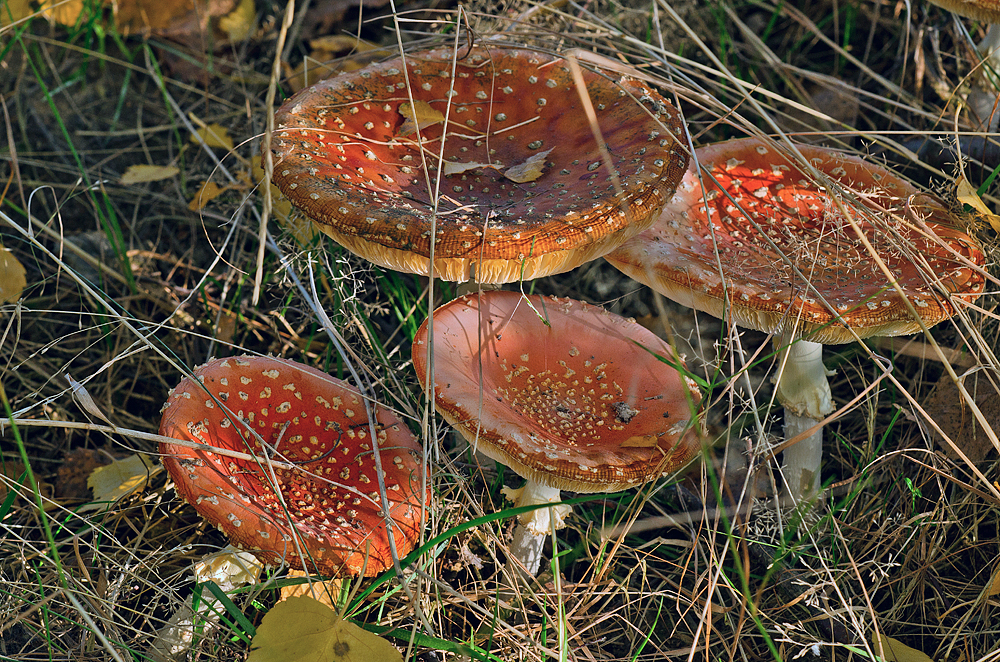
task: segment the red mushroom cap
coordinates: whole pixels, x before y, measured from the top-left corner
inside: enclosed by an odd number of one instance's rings
[[[531,296],[524,300],[518,292],[489,291],[460,297],[433,312],[435,405],[439,412],[479,450],[530,480],[552,487],[586,493],[622,491],[674,472],[701,449],[697,416],[701,395],[693,381],[657,358],[656,354],[681,365],[666,342],[633,321],[576,300]],[[426,392],[428,336],[426,321],[417,332],[413,348],[413,366]],[[535,313],[532,306],[549,322],[547,326]]]
[[[565,271],[602,255],[651,224],[680,181],[687,163],[685,128],[673,106],[645,84],[626,77],[617,80],[588,69],[581,71],[606,149],[597,143],[568,64],[560,58],[531,50],[490,45],[455,54],[449,47],[412,54],[342,74],[293,95],[276,113],[274,183],[323,230],[346,248],[380,265],[409,273],[428,274],[437,159],[445,133],[444,164],[436,217],[435,276],[448,280],[500,283]],[[614,173],[609,172],[603,155],[609,154]]]
[[[654,226],[605,257],[626,274],[678,302],[718,317],[728,316],[737,325],[774,333],[791,331],[814,342],[832,344],[849,342],[858,337],[902,335],[919,331],[920,326],[841,213],[830,193],[770,144],[756,139],[738,139],[696,149],[696,160],[712,175],[704,178],[704,190],[693,165]],[[854,218],[866,238],[874,246],[928,327],[954,314],[954,308],[940,290],[970,302],[984,291],[983,253],[970,236],[949,224],[950,217],[940,203],[882,167],[826,148],[799,145],[799,150],[817,169],[852,193],[862,205]],[[936,238],[912,220],[919,216]]]
[[[376,574],[392,564],[365,407],[357,389],[318,370],[284,359],[248,356],[213,360],[202,366],[173,389],[164,408],[159,432],[163,435],[257,455],[260,463],[162,442],[159,449],[179,495],[238,544],[268,562],[287,561],[291,566],[335,575]],[[399,556],[410,552],[419,538],[423,503],[421,447],[405,425],[392,413],[379,408],[376,428],[395,541]],[[265,455],[276,461],[297,465],[296,469],[273,468],[285,506],[278,500]],[[293,527],[309,557],[300,559],[293,537]],[[258,435],[268,447],[263,449]]]

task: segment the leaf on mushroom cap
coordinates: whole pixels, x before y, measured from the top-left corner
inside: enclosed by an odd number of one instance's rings
[[[531,295],[526,302],[518,292],[490,291],[464,296],[440,307],[433,313],[435,405],[444,418],[481,451],[533,482],[578,492],[612,492],[636,486],[674,472],[701,449],[697,411],[702,397],[693,381],[657,358],[657,354],[677,365],[682,363],[665,342],[635,322],[579,301]],[[426,392],[428,329],[426,321],[418,331],[413,344],[413,366]],[[532,306],[547,320],[548,325],[537,316]]]
[[[680,181],[687,163],[685,129],[675,108],[647,85],[624,76],[616,82],[595,71],[583,70],[583,77],[615,174],[608,171],[567,63],[558,57],[524,49],[494,46],[474,48],[454,65],[453,49],[421,51],[374,65],[318,83],[290,98],[276,113],[274,183],[336,241],[373,262],[400,271],[428,274],[437,161],[444,133],[446,170],[442,175],[436,221],[435,272],[441,279],[498,283],[562,272],[602,255],[651,224]],[[549,149],[543,164],[532,163],[531,178],[504,173]]]
[[[204,450],[162,443],[163,462],[176,484],[177,493],[237,543],[271,564],[285,560],[292,566],[334,575],[375,574],[392,565],[370,437],[370,427],[360,393],[349,385],[309,366],[272,357],[237,357],[209,361],[173,389],[163,409],[160,434],[220,448],[252,453],[260,458],[258,462],[228,457]],[[400,556],[411,551],[419,537],[422,507],[420,445],[398,417],[379,408],[376,428],[396,547]],[[302,559],[292,538],[293,526],[309,556]],[[275,461],[298,465],[294,470],[268,466],[266,456]],[[277,477],[283,502],[277,498],[270,471]]]
[[[704,179],[704,190],[693,165],[654,226],[605,257],[626,274],[678,302],[748,328],[777,333],[795,329],[798,336],[831,345],[855,340],[848,326],[860,337],[903,335],[920,331],[920,326],[835,204],[834,196],[768,143],[755,139],[738,139],[696,149],[696,160],[712,174]],[[799,149],[811,164],[858,199],[853,219],[876,250],[928,327],[955,313],[947,295],[969,302],[984,291],[983,253],[970,236],[949,224],[949,214],[940,203],[884,168],[829,149],[800,145]],[[914,217],[922,217],[925,230],[914,223]]]

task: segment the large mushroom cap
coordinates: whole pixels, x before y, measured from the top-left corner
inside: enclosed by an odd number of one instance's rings
[[[635,322],[580,301],[530,295],[525,301],[518,292],[491,291],[456,299],[433,312],[435,405],[444,418],[486,455],[506,465],[530,481],[578,492],[611,492],[634,487],[677,470],[701,449],[697,416],[701,395],[694,382],[656,356],[681,364],[667,344]],[[428,336],[426,321],[414,338],[413,366],[426,392]],[[537,316],[532,307],[548,320],[548,326]]]
[[[704,176],[704,192],[693,164],[655,225],[606,257],[623,272],[678,302],[721,318],[727,314],[736,325],[774,333],[795,331],[798,336],[830,345],[855,340],[848,326],[860,337],[903,335],[919,331],[920,326],[840,210],[830,192],[818,186],[795,163],[767,143],[756,139],[738,139],[696,149],[696,159],[712,176]],[[928,327],[955,313],[949,295],[971,302],[984,291],[983,252],[967,234],[949,224],[950,216],[939,203],[889,171],[864,160],[823,148],[800,145],[799,149],[812,165],[853,194],[862,206],[853,217],[866,238],[874,247]],[[924,229],[914,219],[924,220]]]
[[[333,575],[375,574],[392,565],[370,437],[370,425],[358,390],[316,369],[287,360],[267,357],[240,357],[214,360],[202,366],[173,390],[163,410],[159,433],[173,438],[209,444],[213,447],[256,454],[259,462],[220,455],[212,452],[162,442],[160,451],[180,495],[239,545],[249,549],[267,562],[287,561],[292,566]],[[413,549],[419,537],[423,499],[421,447],[403,423],[390,412],[379,408],[376,428],[397,551],[401,556]],[[298,466],[292,469],[269,467],[265,458]],[[308,555],[301,559],[292,535],[297,534]],[[270,473],[273,469],[283,499],[277,497]]]
[[[428,274],[434,201],[437,195],[435,275],[446,280],[502,283],[564,271],[603,255],[651,223],[679,182],[687,163],[685,129],[676,110],[649,86],[626,77],[618,80],[584,68],[582,74],[606,150],[596,140],[568,64],[563,59],[527,49],[490,46],[455,52],[447,48],[414,53],[329,79],[294,95],[276,112],[274,183],[330,236],[355,253],[389,269]],[[443,176],[437,189],[442,135],[445,139]],[[611,173],[602,154],[610,154]]]

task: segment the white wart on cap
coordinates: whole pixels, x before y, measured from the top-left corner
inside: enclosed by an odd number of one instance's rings
[[[349,385],[309,366],[278,358],[249,356],[211,360],[172,390],[161,417],[161,435],[256,455],[257,462],[167,443],[160,444],[163,461],[175,483],[178,494],[233,541],[269,563],[288,562],[291,566],[332,575],[376,574],[391,566],[392,559],[378,484],[369,423],[360,393]],[[397,553],[402,556],[412,550],[419,538],[422,506],[427,500],[422,490],[421,446],[401,421],[385,409],[378,409],[376,428]],[[265,458],[297,466],[293,469],[270,467]],[[306,552],[303,559],[292,536],[297,535]],[[277,486],[271,481],[271,468],[277,479]]]
[[[519,292],[489,291],[462,297],[440,307],[433,313],[435,405],[444,418],[488,456],[508,466],[530,482],[578,492],[612,492],[634,487],[674,472],[701,450],[698,417],[701,395],[694,382],[669,364],[683,365],[663,340],[633,321],[579,301],[537,296],[523,298]],[[415,337],[413,349],[414,368],[426,392],[428,336],[426,321]],[[546,326],[535,309],[549,322]]]
[[[274,183],[326,233],[348,249],[386,268],[427,275],[436,190],[435,276],[448,280],[503,283],[561,272],[601,256],[651,224],[680,181],[687,163],[685,129],[675,108],[645,83],[583,69],[583,78],[607,150],[603,152],[593,132],[568,64],[561,58],[525,49],[490,45],[456,53],[447,48],[414,53],[324,81],[293,96],[276,113]],[[439,173],[437,158],[444,135],[444,173]],[[610,169],[603,159],[610,152]]]
[[[830,192],[818,186],[795,163],[765,141],[740,139],[697,148],[696,159],[707,172],[703,187],[693,165],[655,225],[606,257],[623,272],[678,302],[721,318],[725,314],[737,325],[777,334],[795,331],[795,336],[826,344],[852,342],[857,337],[892,336],[917,332],[921,327],[842,214]],[[861,206],[853,218],[887,265],[926,326],[934,325],[955,313],[951,297],[971,302],[984,292],[983,253],[971,237],[951,224],[951,218],[940,203],[882,167],[829,149],[800,145],[799,150],[817,169],[852,193]],[[930,236],[905,213],[906,204],[937,237]]]

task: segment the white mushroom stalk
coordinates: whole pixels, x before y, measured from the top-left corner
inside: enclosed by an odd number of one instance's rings
[[[516,559],[525,575],[534,576],[539,572],[544,555],[543,550],[546,537],[556,530],[564,528],[565,518],[573,511],[569,505],[559,504],[561,497],[561,490],[529,479],[521,488],[503,488],[503,493],[517,508],[545,504],[558,504],[532,511],[519,516],[519,524],[515,529],[510,547],[511,559]]]
[[[776,338],[775,343],[780,352],[776,380],[776,397],[784,408],[784,440],[791,440],[806,432],[834,410],[830,385],[827,377],[833,373],[827,371],[822,361],[823,344],[801,339],[793,339],[786,335]],[[817,499],[821,486],[821,473],[823,438],[823,429],[819,428],[783,451],[782,475],[786,493],[795,505],[812,502]]]

